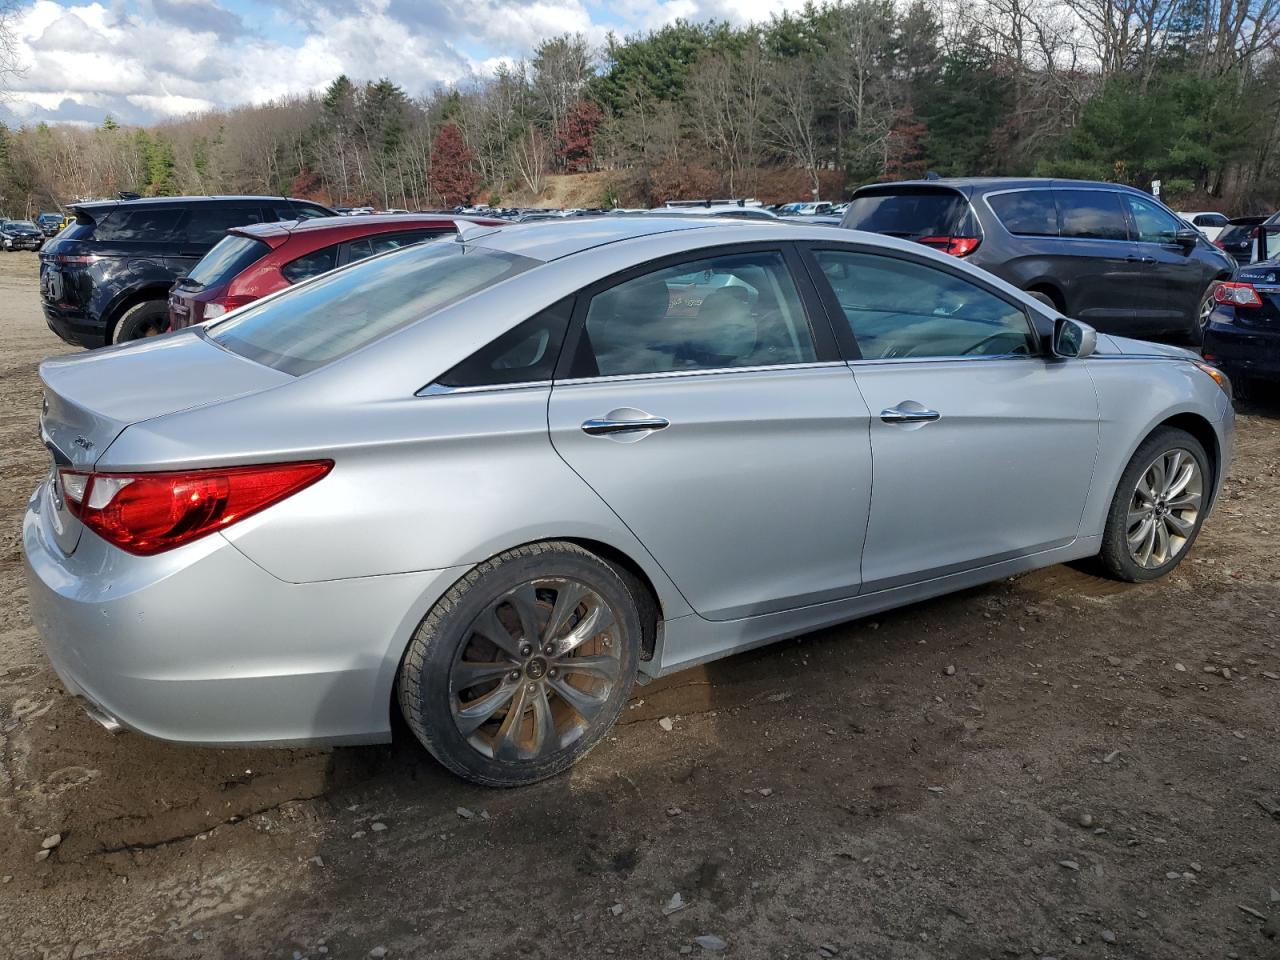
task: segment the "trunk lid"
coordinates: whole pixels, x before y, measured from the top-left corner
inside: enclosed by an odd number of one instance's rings
[[[291,376],[244,359],[210,343],[199,331],[147,340],[113,348],[45,361],[39,368],[44,391],[39,433],[51,456],[51,480],[45,491],[52,538],[67,555],[76,549],[83,526],[67,508],[56,470],[62,468],[90,471],[107,448],[130,425],[185,410],[258,392],[295,379]]]

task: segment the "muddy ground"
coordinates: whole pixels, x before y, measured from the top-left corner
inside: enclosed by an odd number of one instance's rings
[[[616,733],[567,776],[522,791],[494,792],[465,785],[439,768],[401,727],[390,747],[214,752],[107,734],[62,691],[28,620],[19,546],[20,513],[47,460],[37,440],[37,360],[68,349],[46,330],[38,306],[34,255],[0,256],[0,957],[209,958],[386,957],[641,958],[705,954],[696,937],[722,937],[732,958],[816,958],[825,944],[843,958],[1262,958],[1279,956],[1280,824],[1258,801],[1280,795],[1280,680],[1280,593],[1280,398],[1244,410],[1226,495],[1188,561],[1166,581],[1136,588],[1061,566],[782,644],[639,688]],[[48,859],[36,860],[43,837],[64,837]],[[666,917],[662,908],[676,892],[688,906]]]

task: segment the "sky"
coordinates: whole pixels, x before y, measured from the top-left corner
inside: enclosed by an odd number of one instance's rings
[[[727,20],[736,24],[767,19],[771,13],[801,7],[803,0],[426,0],[108,0],[96,3],[73,0],[20,0],[11,18],[21,72],[9,81],[0,116],[11,124],[63,121],[97,125],[108,114],[123,123],[152,123],[221,107],[263,102],[289,94],[322,89],[341,72],[359,81],[387,77],[413,95],[489,73],[498,62],[527,57],[542,38],[578,32],[599,45],[610,31],[623,35],[660,26],[674,20]]]

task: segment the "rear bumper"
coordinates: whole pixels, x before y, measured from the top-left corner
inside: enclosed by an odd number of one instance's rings
[[[44,300],[42,307],[47,324],[50,330],[67,343],[92,349],[106,345],[105,324],[90,317],[81,312],[58,307]]]
[[[45,643],[48,657],[69,691],[86,699],[88,712],[110,729],[113,724],[162,739],[215,746],[365,743],[388,740],[393,683],[401,656],[422,615],[463,571],[447,570],[302,584],[286,583],[265,572],[217,533],[157,557],[133,558],[86,531],[73,555],[64,555],[49,538],[41,508],[47,503],[42,484],[30,502],[22,529],[32,620]]]
[[[1205,333],[1202,350],[1206,357],[1233,377],[1255,377],[1273,379],[1280,379],[1280,330],[1270,330],[1229,325],[1212,320]]]

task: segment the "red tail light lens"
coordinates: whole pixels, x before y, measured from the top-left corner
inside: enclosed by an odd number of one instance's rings
[[[981,241],[981,237],[971,236],[933,236],[921,238],[918,242],[957,257],[967,256],[977,249]]]
[[[1221,282],[1214,292],[1214,300],[1218,304],[1242,308],[1259,308],[1263,305],[1260,297],[1254,287],[1247,283],[1229,282]]]
[[[114,545],[132,554],[147,556],[166,551],[226,527],[287,498],[322,478],[333,468],[332,460],[254,466],[135,474],[59,472],[68,509],[90,529]]]

